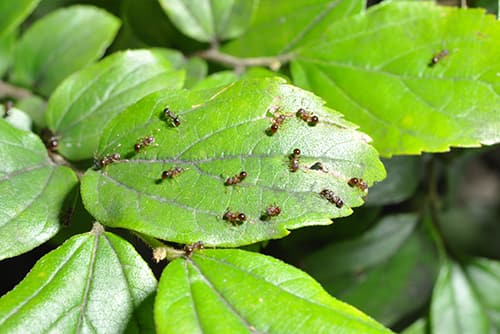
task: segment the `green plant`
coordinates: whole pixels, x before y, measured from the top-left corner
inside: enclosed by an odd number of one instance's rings
[[[464,149],[441,155],[452,147],[491,145],[500,142],[500,54],[500,23],[480,9],[445,8],[432,3],[388,1],[366,9],[364,0],[230,1],[149,0],[44,2],[28,0],[0,3],[0,92],[4,105],[4,119],[0,119],[0,227],[0,260],[17,256],[47,242],[59,246],[41,258],[22,282],[0,299],[0,332],[17,333],[74,332],[245,333],[390,333],[389,326],[398,331],[418,319],[405,333],[495,333],[500,331],[500,253],[495,247],[498,235],[498,196],[463,198],[464,167],[499,148]],[[151,269],[161,268],[143,259],[136,250],[144,243],[150,247],[146,257],[167,264],[158,283]],[[374,319],[331,296],[307,272],[313,276],[332,294],[370,314]],[[481,233],[469,223],[487,221],[488,233]],[[303,268],[305,272],[258,251],[262,250]],[[466,233],[457,233],[455,222],[460,219]],[[459,239],[471,231],[480,239]]]

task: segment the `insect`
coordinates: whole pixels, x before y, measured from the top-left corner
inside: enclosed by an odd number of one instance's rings
[[[106,166],[121,159],[121,157],[119,153],[112,153],[114,154],[107,155],[100,159],[96,165],[96,169],[104,168]]]
[[[202,241],[198,241],[190,245],[185,245],[184,247],[184,251],[186,256],[189,257],[196,251],[202,249],[204,249],[204,245]]]
[[[174,127],[178,127],[181,123],[179,119],[169,108],[170,107],[166,107],[163,111],[165,119],[169,119]]]
[[[268,220],[279,215],[281,213],[281,209],[278,205],[274,204],[270,204],[265,210],[264,213],[261,217],[261,220]]]
[[[429,67],[433,67],[435,65],[442,59],[450,53],[445,49],[443,49],[438,53],[433,56],[430,63],[428,65]]]
[[[338,208],[342,208],[344,204],[340,197],[334,194],[334,192],[328,189],[325,189],[320,192],[320,195]]]
[[[231,222],[234,225],[242,223],[248,219],[244,213],[236,212],[231,212],[228,207],[228,209],[224,214],[222,218],[227,221]]]
[[[227,186],[237,184],[241,182],[247,177],[247,173],[246,171],[242,171],[239,175],[237,174],[236,174],[232,177],[227,178],[224,184]]]
[[[290,165],[289,167],[291,172],[295,172],[298,170],[299,166],[299,161],[301,152],[300,149],[296,148],[292,151],[294,152],[289,156],[290,161]]]
[[[288,117],[284,114],[280,114],[276,115],[275,113],[275,117],[272,120],[272,124],[266,131],[267,134],[271,135],[271,136],[275,134],[279,128],[283,123],[286,119]]]
[[[368,187],[367,183],[362,179],[360,178],[352,178],[348,181],[348,185],[352,187],[356,187],[360,190],[365,191],[367,191]]]
[[[310,126],[314,126],[318,123],[319,119],[318,116],[314,115],[313,114],[308,112],[303,108],[299,108],[296,114],[297,117],[302,120],[306,122]]]
[[[145,147],[153,145],[155,138],[152,136],[149,136],[142,138],[134,145],[134,149],[136,153],[138,153]]]
[[[168,170],[162,172],[161,178],[164,180],[168,178],[171,179],[177,176],[185,170],[187,170],[181,167],[175,167]]]

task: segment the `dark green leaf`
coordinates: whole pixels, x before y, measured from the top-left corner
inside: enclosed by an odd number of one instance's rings
[[[334,22],[348,16],[360,13],[364,10],[365,1],[357,0],[300,0],[288,1],[260,0],[254,21],[246,33],[236,40],[230,42],[223,47],[223,51],[237,56],[248,57],[274,56],[290,52],[307,42],[313,40],[323,33],[326,28]]]
[[[374,144],[382,155],[403,154],[416,154],[423,151],[434,152],[447,151],[450,146],[475,146],[500,142],[500,84],[498,51],[500,47],[500,24],[492,15],[485,15],[483,10],[462,9],[437,6],[433,3],[399,2],[389,2],[373,7],[365,14],[333,24],[321,38],[302,48],[292,64],[292,71],[295,82],[323,97],[330,106],[344,113],[347,118],[356,123],[374,139]],[[434,64],[430,63],[433,57],[445,51],[449,53]]]
[[[0,332],[5,333],[121,333],[127,330],[134,333],[150,333],[154,331],[152,315],[152,300],[156,287],[156,281],[150,269],[130,244],[110,233],[105,233],[101,225],[96,225],[91,233],[73,237],[58,248],[42,258],[18,286],[0,299]]]
[[[4,35],[11,33],[17,26],[21,24],[24,20],[36,7],[41,0],[19,0],[11,1],[7,0],[5,1],[0,1],[0,38]]]
[[[0,220],[0,259],[19,255],[32,249],[46,241],[56,234],[59,229],[59,214],[65,197],[77,183],[76,175],[67,167],[56,166],[51,163],[48,157],[44,146],[38,137],[32,133],[15,129],[4,120],[0,119],[0,178],[0,201],[1,205]]]
[[[171,20],[179,30],[188,36],[203,42],[209,42],[217,40],[223,40],[237,37],[244,33],[251,20],[258,1],[256,0],[232,0],[228,1],[212,0],[200,0],[195,2],[187,0],[160,0],[160,3]]]
[[[16,33],[12,33],[7,35],[0,37],[0,79],[4,75],[8,68],[11,64],[13,51],[16,40]]]
[[[157,329],[160,333],[339,333],[392,333],[354,308],[335,299],[327,294],[320,285],[305,273],[278,260],[260,254],[238,250],[204,250],[196,253],[190,258],[177,259],[168,265],[161,278],[155,304],[155,317]]]
[[[36,90],[47,97],[64,78],[94,61],[102,55],[113,39],[120,25],[119,20],[103,10],[88,6],[73,6],[53,12],[34,23],[23,35],[16,48],[14,66],[10,79],[16,84]]]
[[[166,88],[179,88],[183,86],[184,73],[173,69],[171,65],[162,57],[146,50],[133,50],[114,54],[97,63],[82,70],[66,79],[58,88],[51,97],[48,104],[46,117],[49,128],[59,136],[59,153],[72,160],[91,159],[97,148],[100,136],[107,123],[127,107],[149,93]]]
[[[112,121],[102,137],[98,154],[99,159],[108,157],[117,151],[124,159],[99,170],[88,170],[83,179],[82,197],[88,211],[102,223],[111,226],[133,229],[158,238],[185,243],[190,243],[202,240],[208,245],[236,246],[287,235],[287,229],[332,223],[330,218],[350,215],[352,207],[361,205],[364,192],[348,186],[347,181],[354,176],[364,178],[370,185],[386,175],[374,149],[367,144],[367,137],[358,132],[337,113],[322,106],[324,102],[313,95],[274,78],[239,81],[226,87],[202,91],[168,91],[155,93],[138,102]],[[320,116],[317,126],[309,126],[294,114],[301,107]],[[248,220],[241,224],[232,224],[222,218],[228,207],[233,211],[245,212]],[[324,189],[332,189],[346,204],[340,209],[318,195]],[[273,137],[267,133],[271,125],[271,111],[283,114],[287,117]],[[281,215],[265,220],[260,219],[265,209],[272,204],[280,205]],[[248,175],[240,184],[225,186],[225,179],[242,171],[246,171]],[[290,156],[296,147],[302,151],[296,173],[290,171]],[[163,116],[163,109],[168,106],[181,122],[178,128]],[[184,170],[173,179],[161,179],[162,172],[176,167]],[[152,135],[155,142],[134,152],[134,146]]]

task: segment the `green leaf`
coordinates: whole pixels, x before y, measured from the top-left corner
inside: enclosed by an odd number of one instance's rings
[[[185,88],[191,88],[197,83],[202,80],[207,76],[208,68],[207,62],[200,58],[193,57],[187,60],[184,66],[186,70],[186,77]]]
[[[300,0],[288,1],[260,0],[254,21],[246,32],[239,38],[224,45],[222,49],[224,52],[243,57],[252,57],[273,56],[287,53],[308,42],[320,36],[331,23],[348,16],[360,13],[364,10],[365,1],[357,0]]]
[[[76,175],[67,167],[53,165],[49,159],[45,148],[40,139],[33,133],[15,129],[4,120],[0,119],[0,178],[0,201],[2,209],[0,213],[0,259],[15,256],[31,250],[49,239],[56,234],[60,226],[58,216],[66,196],[77,183]]]
[[[426,319],[421,318],[413,323],[413,324],[405,329],[401,334],[428,334],[427,329],[428,323]]]
[[[41,0],[17,0],[15,1],[0,1],[0,37],[1,37],[14,31],[14,29],[22,23],[36,7]]]
[[[119,20],[103,10],[89,6],[73,6],[55,11],[35,22],[23,35],[16,48],[14,67],[10,78],[13,83],[35,90],[45,96],[50,95],[60,82],[64,80],[67,76],[93,62],[102,55],[113,39],[120,25]]]
[[[0,78],[3,76],[11,64],[12,62],[12,56],[14,48],[16,41],[16,33],[12,33],[7,35],[0,37]]]
[[[109,159],[112,154],[119,153],[123,159],[98,170],[88,170],[82,180],[82,196],[87,210],[103,224],[135,230],[154,237],[182,243],[192,243],[202,239],[207,245],[236,246],[288,235],[287,229],[332,223],[330,218],[349,215],[354,207],[362,204],[363,191],[348,186],[347,182],[353,176],[362,178],[370,184],[383,178],[385,172],[375,150],[367,144],[367,138],[342,119],[340,114],[324,108],[322,101],[310,93],[286,84],[281,79],[241,80],[226,87],[202,91],[168,91],[151,94],[129,108],[110,123],[101,140],[96,167],[100,167],[99,159]],[[271,124],[271,109],[288,116],[274,136],[267,134]],[[301,107],[315,113],[320,119],[316,126],[309,126],[294,114]],[[320,196],[322,189],[332,189],[346,204],[340,209]],[[233,212],[243,212],[248,218],[243,224],[232,224],[222,218],[228,207]],[[265,209],[272,204],[280,205],[282,213],[271,219],[261,219]],[[290,172],[290,156],[296,147],[302,151],[297,172]],[[246,170],[248,175],[240,184],[225,186],[225,179]],[[167,106],[182,122],[177,129],[171,121],[163,116],[163,109]],[[161,179],[162,172],[174,168],[182,168],[182,172],[173,179]],[[134,152],[134,145],[142,144],[144,137],[152,136],[155,142]]]
[[[495,333],[491,321],[488,316],[487,310],[466,272],[460,265],[452,261],[448,261],[442,266],[433,294],[430,313],[430,327],[433,333]],[[498,288],[497,291],[488,291],[488,293],[498,296]]]
[[[492,15],[485,15],[483,10],[464,9],[441,7],[429,2],[389,2],[373,7],[365,14],[333,24],[321,38],[302,48],[292,63],[292,72],[295,83],[323,97],[330,106],[344,113],[346,118],[356,123],[374,139],[374,144],[381,154],[387,156],[394,154],[417,154],[423,151],[434,152],[447,151],[450,146],[477,146],[481,144],[492,144],[500,141],[500,84],[498,51],[500,47],[500,24]],[[430,64],[433,57],[445,50],[449,53],[434,64]]]
[[[147,94],[166,88],[179,88],[183,86],[184,72],[175,70],[163,57],[146,50],[136,50],[117,53],[110,56],[98,63],[88,67],[72,75],[61,84],[51,97],[48,104],[46,118],[49,128],[59,136],[59,153],[72,160],[79,160],[91,158],[97,149],[99,139],[106,124],[118,114]]]
[[[160,0],[160,4],[176,27],[186,35],[199,41],[206,42],[235,38],[243,34],[250,23],[254,12],[258,4],[259,0],[232,0],[228,1],[208,0],[200,0],[195,2],[187,0]]]
[[[326,293],[317,282],[303,272],[280,261],[260,254],[238,250],[204,250],[196,253],[190,258],[177,259],[168,265],[161,278],[155,304],[155,319],[158,332],[163,333],[339,333],[392,333],[390,331],[352,307],[337,300]]]
[[[154,331],[152,315],[153,299],[157,282],[148,266],[129,243],[110,233],[105,233],[101,225],[95,225],[92,232],[71,238],[61,246],[40,259],[21,283],[0,299],[0,332],[7,333],[121,333],[127,330],[134,333]]]
[[[46,102],[41,98],[35,95],[32,95],[28,97],[17,101],[15,106],[29,115],[35,125],[40,129],[46,128],[45,118]]]
[[[238,75],[233,71],[221,71],[213,74],[196,83],[191,89],[196,90],[201,90],[228,85],[238,80]]]

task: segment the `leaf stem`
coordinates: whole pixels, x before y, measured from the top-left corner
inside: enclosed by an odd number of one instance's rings
[[[132,231],[131,233],[133,234],[141,240],[153,250],[153,259],[157,262],[164,260],[171,261],[185,255],[185,251],[177,249],[173,247],[165,245],[164,243],[157,239],[139,232]]]

